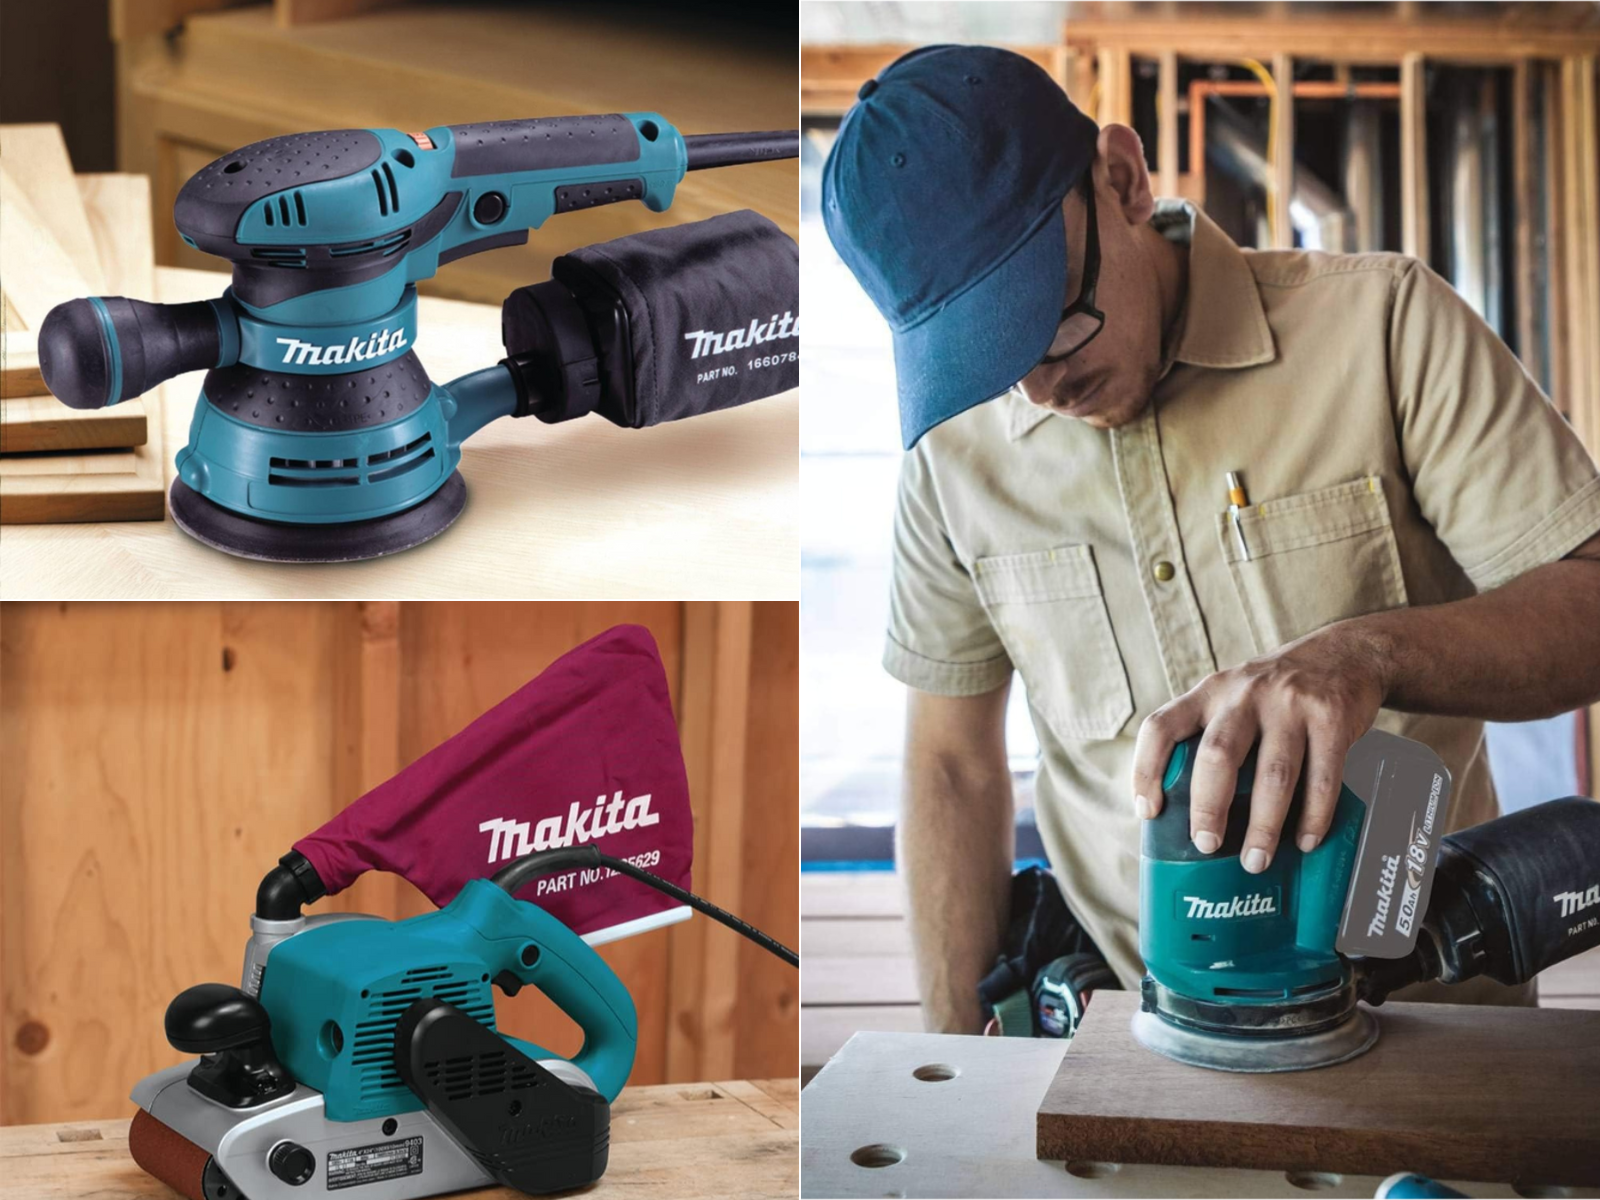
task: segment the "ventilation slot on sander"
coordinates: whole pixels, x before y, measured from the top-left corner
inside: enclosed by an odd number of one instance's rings
[[[457,1100],[501,1094],[509,1089],[538,1088],[542,1081],[524,1060],[509,1062],[506,1052],[496,1050],[477,1055],[460,1056],[424,1062],[424,1073],[430,1082],[440,1087],[448,1099]]]
[[[422,466],[435,458],[431,434],[425,433],[407,444],[360,458],[317,460],[292,459],[274,456],[269,459],[268,483],[273,486],[303,488],[355,486],[362,482],[361,469],[367,468],[366,483],[378,483],[403,475]]]
[[[401,986],[374,994],[369,1000],[356,1027],[351,1062],[360,1074],[360,1091],[363,1102],[404,1088],[393,1060],[396,1026],[401,1016],[414,1002],[429,996],[452,1006],[492,1031],[495,1027],[492,996],[483,980],[458,978],[448,966],[412,968],[401,979]]]

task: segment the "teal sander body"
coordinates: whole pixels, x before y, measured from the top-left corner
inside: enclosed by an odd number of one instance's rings
[[[326,892],[313,864],[293,850],[261,881],[240,987],[208,982],[185,989],[167,1007],[164,1032],[171,1047],[194,1058],[149,1075],[136,1085],[128,1149],[141,1168],[191,1200],[261,1200],[355,1189],[370,1200],[414,1200],[498,1184],[528,1196],[585,1187],[603,1176],[610,1158],[610,1104],[624,1088],[634,1064],[639,1023],[629,992],[588,941],[618,937],[629,922],[581,937],[541,907],[515,896],[536,875],[573,868],[624,874],[727,926],[795,966],[796,954],[710,902],[588,844],[524,855],[489,879],[471,879],[438,911],[396,921],[351,913],[302,914]],[[538,989],[583,1031],[582,1046],[570,1059],[498,1029],[494,991],[513,997],[526,985]]]
[[[1357,1057],[1377,1041],[1380,1026],[1373,1010],[1402,988],[1426,982],[1453,984],[1480,977],[1508,987],[1523,985],[1554,964],[1600,945],[1600,899],[1593,863],[1600,861],[1600,804],[1578,795],[1547,801],[1441,837],[1422,820],[1396,821],[1393,814],[1418,813],[1438,794],[1445,767],[1425,746],[1373,729],[1351,748],[1344,778],[1368,781],[1364,797],[1342,785],[1329,831],[1313,852],[1303,853],[1285,836],[1266,871],[1249,874],[1240,863],[1256,766],[1253,750],[1239,769],[1223,842],[1215,854],[1203,855],[1190,840],[1190,792],[1200,738],[1176,746],[1163,779],[1164,807],[1142,830],[1139,946],[1147,968],[1132,1033],[1149,1049],[1187,1065],[1247,1073],[1285,1072],[1329,1066]],[[1371,942],[1391,913],[1405,913],[1403,887],[1417,887],[1420,897],[1399,943]],[[1283,829],[1297,828],[1304,784],[1297,786]],[[1405,859],[1407,846],[1427,851]],[[1405,764],[1431,764],[1418,773]]]
[[[609,295],[549,298],[550,334],[538,355],[519,354],[444,384],[432,381],[415,354],[417,285],[457,258],[521,243],[552,216],[630,200],[664,212],[687,171],[796,156],[795,132],[685,136],[658,114],[645,112],[484,122],[406,133],[392,129],[353,129],[291,134],[254,143],[216,159],[183,184],[173,218],[185,244],[232,263],[232,286],[218,299],[171,306],[118,297],[87,297],[56,306],[39,331],[40,366],[48,388],[68,406],[97,409],[137,396],[178,373],[207,371],[171,491],[173,518],[187,533],[230,554],[279,561],[344,561],[404,550],[444,531],[462,510],[466,492],[457,470],[463,441],[492,420],[511,415],[562,421],[621,402],[606,390],[631,389],[627,324]]]
[[[392,1116],[425,1108],[424,1100],[403,1081],[393,1055],[397,1025],[408,1008],[424,996],[449,1003],[491,1031],[496,1031],[492,984],[533,985],[550,997],[584,1032],[583,1047],[573,1061],[608,1102],[615,1099],[632,1071],[637,1037],[637,1014],[626,988],[594,950],[568,928],[536,905],[515,899],[487,880],[471,881],[445,909],[400,921],[336,921],[311,928],[274,948],[258,997],[271,1020],[273,1049],[293,1078],[323,1094],[326,1116],[336,1122]],[[536,1060],[560,1057],[536,1044],[500,1035],[524,1056]]]
[[[1239,771],[1222,846],[1213,855],[1202,854],[1190,839],[1190,788],[1199,739],[1176,746],[1163,781],[1165,802],[1158,817],[1142,823],[1140,949],[1147,971],[1134,1033],[1145,1045],[1177,1060],[1227,1070],[1258,1072],[1303,1069],[1355,1057],[1377,1040],[1377,1026],[1371,1014],[1359,1008],[1353,966],[1333,948],[1365,818],[1365,802],[1342,786],[1330,831],[1313,852],[1303,853],[1285,837],[1266,870],[1254,876],[1243,869],[1240,856],[1247,827],[1255,761],[1253,751]],[[1295,828],[1303,796],[1297,791],[1284,827]]]

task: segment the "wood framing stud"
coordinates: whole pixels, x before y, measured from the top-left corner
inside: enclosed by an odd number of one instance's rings
[[[1406,53],[1401,61],[1401,191],[1402,247],[1403,253],[1428,261],[1431,236],[1428,211],[1429,197],[1426,158],[1425,63],[1421,53]]]
[[[1272,74],[1276,87],[1276,105],[1275,142],[1271,149],[1275,202],[1272,234],[1274,247],[1289,250],[1295,242],[1290,210],[1294,185],[1294,147],[1295,143],[1293,59],[1287,54],[1280,53],[1273,56]]]
[[[1177,197],[1179,169],[1178,57],[1175,51],[1166,51],[1161,55],[1159,67],[1158,96],[1158,140],[1157,151],[1158,177],[1157,192],[1162,197]],[[1192,163],[1191,170],[1199,170],[1198,166]]]

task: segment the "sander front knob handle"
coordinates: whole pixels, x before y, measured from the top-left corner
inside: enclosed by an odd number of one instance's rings
[[[249,1108],[294,1092],[297,1083],[276,1056],[271,1040],[271,1020],[261,1003],[238,988],[222,984],[200,984],[185,990],[171,1002],[166,1012],[165,1030],[169,1043],[180,1052],[203,1056],[187,1077],[190,1088],[229,1108]]]
[[[184,1053],[207,1055],[267,1042],[270,1035],[270,1019],[263,1005],[234,986],[221,984],[199,984],[186,989],[169,1004],[165,1017],[165,1034],[173,1048]]]
[[[174,306],[115,297],[89,297],[60,303],[49,312],[38,334],[38,353],[41,373],[48,389],[62,402],[77,409],[96,409],[139,396],[166,380],[186,372],[223,365],[224,322],[233,322],[231,345],[238,351],[237,319],[225,301],[202,301]]]

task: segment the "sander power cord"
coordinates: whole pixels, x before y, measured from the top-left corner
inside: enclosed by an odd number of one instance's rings
[[[533,878],[553,871],[578,867],[605,867],[655,889],[723,924],[792,966],[799,967],[798,955],[768,935],[733,914],[681,887],[623,860],[604,854],[591,845],[535,852],[514,860],[494,875],[490,880],[512,897]]]

